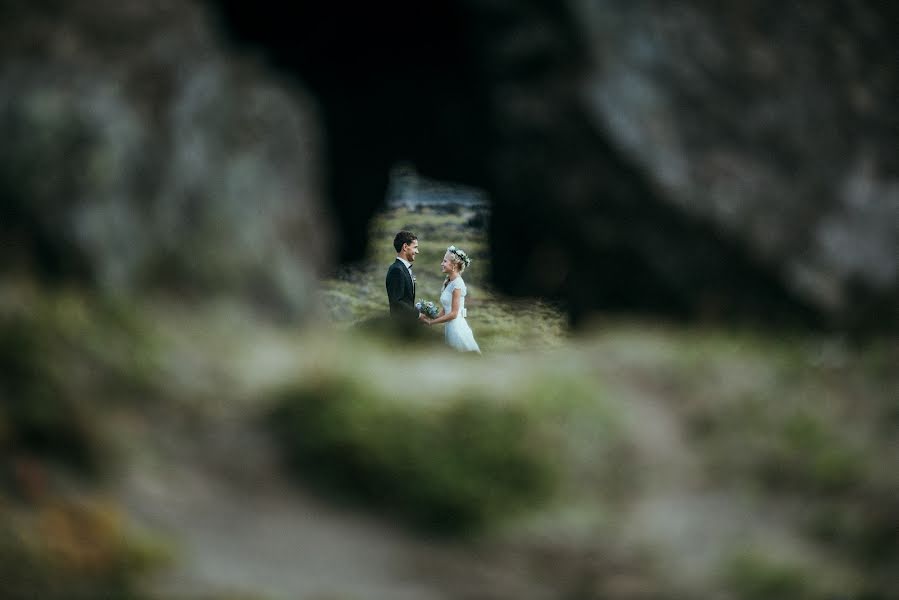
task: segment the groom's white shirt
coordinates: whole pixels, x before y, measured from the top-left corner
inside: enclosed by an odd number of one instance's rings
[[[415,289],[415,279],[411,270],[411,262],[408,261],[401,257],[397,256],[397,259],[401,261],[405,266],[413,283],[413,292]]]
[[[398,256],[397,255],[397,259],[401,261],[405,266],[406,267],[408,272],[409,272],[410,277],[413,277],[413,276],[411,269],[411,262],[408,261]],[[414,278],[413,278],[413,282],[414,282]]]

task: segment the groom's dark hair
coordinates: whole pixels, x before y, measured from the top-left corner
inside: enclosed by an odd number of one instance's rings
[[[403,245],[407,244],[411,244],[413,241],[418,239],[416,235],[409,231],[401,231],[396,234],[393,242],[393,246],[398,254],[402,249]]]

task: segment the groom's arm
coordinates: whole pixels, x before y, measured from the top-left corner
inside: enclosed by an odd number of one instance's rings
[[[390,269],[387,274],[386,285],[389,304],[392,312],[396,311],[415,319],[419,319],[419,313],[409,300],[401,300],[405,286],[404,276],[399,269]]]

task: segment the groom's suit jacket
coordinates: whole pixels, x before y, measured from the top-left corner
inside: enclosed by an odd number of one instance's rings
[[[403,321],[410,321],[417,320],[419,316],[418,310],[414,308],[415,298],[415,285],[407,267],[397,258],[388,269],[386,277],[386,286],[391,316]]]

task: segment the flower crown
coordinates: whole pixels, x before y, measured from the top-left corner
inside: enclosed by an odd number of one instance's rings
[[[457,248],[453,245],[449,246],[446,251],[452,253],[462,261],[466,268],[471,264],[471,258],[462,250]]]

